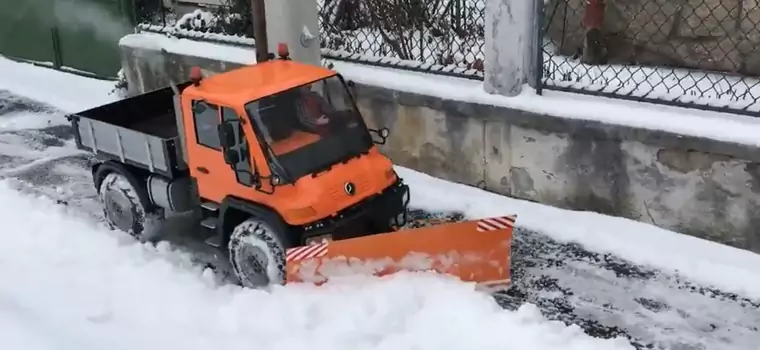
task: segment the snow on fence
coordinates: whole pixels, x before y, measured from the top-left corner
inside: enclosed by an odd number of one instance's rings
[[[619,0],[544,0],[539,31],[544,45],[536,48],[543,69],[536,70],[542,88],[569,91],[746,114],[760,113],[760,34],[760,6],[755,1],[733,0],[643,0],[634,2]],[[319,11],[320,38],[323,56],[330,58],[478,79],[483,79],[484,13],[486,0],[316,0]],[[181,15],[156,1],[135,0],[141,29],[185,37],[249,45],[253,43],[249,0],[220,0],[224,5],[197,10]]]
[[[755,1],[733,0],[644,0],[638,1],[606,0],[547,0],[543,12],[543,47],[539,50],[543,55],[542,83],[545,88],[606,95],[650,102],[682,105],[690,107],[755,115],[760,109],[760,30],[760,6]]]
[[[483,75],[484,18],[485,0],[318,0],[321,43],[328,57],[343,59],[349,57],[353,60],[380,65],[401,66],[405,68],[482,79]]]

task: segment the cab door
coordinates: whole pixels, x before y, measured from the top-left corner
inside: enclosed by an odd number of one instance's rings
[[[240,127],[235,127],[235,146],[230,149],[237,153],[239,161],[232,164],[225,163],[224,152],[219,137],[218,128],[222,120],[238,125],[242,123],[237,114],[232,108],[216,105],[202,100],[192,100],[191,105],[191,115],[185,117],[186,133],[186,141],[188,153],[188,163],[190,174],[196,181],[199,195],[202,199],[220,203],[226,196],[238,194],[252,187],[254,178],[249,155],[250,149]]]

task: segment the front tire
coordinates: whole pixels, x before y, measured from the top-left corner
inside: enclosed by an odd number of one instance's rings
[[[271,284],[284,284],[286,276],[285,246],[282,239],[284,232],[277,232],[269,223],[253,218],[247,220],[235,227],[230,237],[228,245],[230,262],[236,275],[243,286],[250,288],[258,288],[265,287]]]
[[[153,238],[158,230],[162,217],[159,213],[149,212],[141,200],[135,187],[124,175],[117,172],[111,172],[105,176],[99,187],[99,194],[103,207],[105,219],[110,228],[124,231],[140,241],[146,241]]]

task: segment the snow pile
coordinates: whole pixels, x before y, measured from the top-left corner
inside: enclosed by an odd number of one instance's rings
[[[558,240],[578,242],[589,249],[614,253],[633,262],[652,266],[667,270],[676,270],[695,281],[712,285],[750,297],[760,298],[760,272],[756,268],[760,263],[760,255],[673,232],[638,222],[586,212],[574,212],[491,194],[469,187],[446,182],[408,169],[397,168],[413,189],[412,201],[414,206],[434,210],[464,210],[472,218],[510,214],[518,214],[518,225],[544,233]],[[73,75],[0,58],[0,71],[4,75],[0,82],[0,89],[7,89],[24,96],[52,103],[56,107],[74,111],[91,107],[115,98],[107,93],[111,88],[111,83]],[[402,88],[429,94],[441,93],[443,97],[455,99],[484,98],[483,102],[520,101],[521,97],[512,100],[483,93],[480,88],[460,86],[458,95],[448,90],[451,81],[467,82],[457,79],[386,69],[379,69],[335,61],[338,70],[353,78],[368,83],[381,83],[391,88]],[[756,143],[760,128],[748,123],[704,117],[709,123],[690,123],[685,119],[700,120],[699,116],[674,114],[672,119],[668,112],[650,114],[642,113],[636,116],[641,121],[651,116],[667,127],[676,125],[721,131],[743,141]],[[150,36],[143,34],[124,37],[136,44],[152,43],[169,44],[175,50],[189,50],[200,55],[204,52],[213,52],[205,44],[183,39],[172,39],[156,34]],[[577,97],[563,111],[575,114],[582,106],[589,114],[595,112],[599,98],[589,97]],[[221,52],[229,58],[242,58],[242,52]],[[544,103],[540,106],[562,108],[564,103]],[[624,117],[630,112],[610,113],[610,117]],[[253,52],[245,52],[247,58],[255,59]],[[376,70],[380,72],[379,76],[368,74]],[[565,102],[566,97],[557,97],[557,101]],[[151,40],[159,37],[162,43]],[[536,97],[545,100],[554,98]]]
[[[205,11],[201,9],[197,9],[189,13],[185,14],[179,19],[175,25],[178,28],[189,30],[207,30],[212,27],[217,25],[218,19],[211,12]]]
[[[436,211],[462,211],[471,218],[477,218],[517,214],[517,226],[537,231],[563,242],[576,242],[593,251],[611,253],[638,264],[652,266],[664,271],[675,271],[695,281],[760,300],[760,255],[747,251],[674,232],[636,221],[589,212],[570,211],[502,196],[471,187],[445,181],[402,167],[396,167],[397,172],[412,187],[411,206]]]
[[[119,99],[118,95],[111,94],[116,82],[86,78],[72,79],[72,74],[62,72],[51,69],[44,69],[30,64],[15,62],[0,55],[0,71],[3,75],[0,79],[0,90],[8,90],[31,99],[39,101],[44,101],[68,112],[76,112],[114,101]]]
[[[224,45],[202,42],[190,39],[170,37],[164,34],[152,33],[142,33],[138,34],[130,34],[123,37],[119,40],[119,45],[129,47],[160,51],[163,49],[170,53],[182,54],[194,57],[200,57],[227,62],[232,62],[242,64],[254,64],[256,61],[256,55],[255,50],[251,47],[238,47],[230,45]],[[195,49],[195,45],[200,45]]]
[[[7,227],[2,231],[4,244],[0,245],[0,275],[4,276],[4,283],[0,284],[0,335],[7,350],[70,349],[209,349],[292,349],[303,348],[336,350],[375,349],[459,350],[464,349],[633,349],[623,339],[605,340],[588,337],[578,327],[545,320],[532,305],[525,305],[516,312],[501,310],[488,296],[473,291],[472,285],[429,274],[399,274],[382,279],[362,277],[348,278],[320,287],[305,284],[274,287],[269,291],[244,289],[232,286],[216,286],[197,269],[189,266],[185,257],[161,245],[156,248],[131,242],[125,235],[106,230],[73,216],[49,200],[25,196],[12,189],[7,182],[0,182],[0,219]]]

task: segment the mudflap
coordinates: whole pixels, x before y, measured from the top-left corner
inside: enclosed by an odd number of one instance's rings
[[[510,259],[512,235],[516,216],[502,216],[398,231],[336,241],[325,242],[288,249],[286,255],[287,282],[308,282],[316,284],[322,284],[335,277],[362,274],[381,276],[401,271],[433,271],[443,274],[453,275],[466,282],[476,282],[479,288],[494,292],[508,288],[510,281]]]

